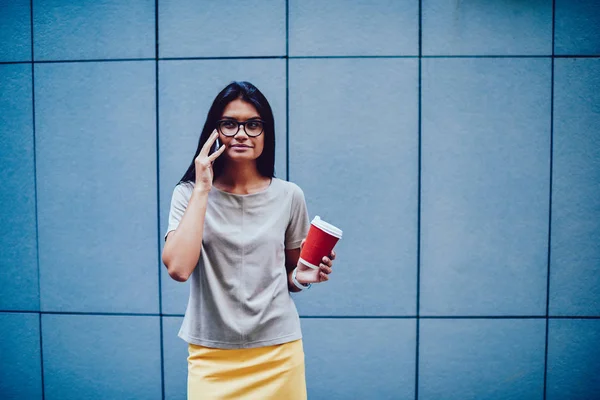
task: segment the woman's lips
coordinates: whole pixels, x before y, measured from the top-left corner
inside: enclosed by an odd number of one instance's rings
[[[250,149],[250,147],[248,146],[235,145],[231,146],[233,150],[238,151],[244,151]]]

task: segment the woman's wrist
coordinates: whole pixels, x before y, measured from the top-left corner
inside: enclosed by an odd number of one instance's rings
[[[296,293],[301,291],[301,289],[297,287],[294,283],[292,278],[294,273],[295,269],[288,271],[287,276],[288,291]]]
[[[297,292],[301,291],[293,284],[292,278],[293,270],[290,270],[287,274],[287,278],[288,290],[291,292]]]
[[[301,282],[297,279],[296,275],[298,271],[298,267],[295,267],[291,274],[291,279],[292,285],[300,291],[302,290],[309,289],[312,285],[309,283],[305,283]]]
[[[206,196],[207,196],[211,189],[210,187],[207,188],[203,186],[195,185],[194,189],[193,190],[193,194],[197,195]]]

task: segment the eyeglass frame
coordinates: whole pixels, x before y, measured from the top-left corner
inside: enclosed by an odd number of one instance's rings
[[[255,119],[250,119],[243,122],[238,121],[234,119],[222,119],[216,121],[217,130],[222,134],[227,137],[234,138],[240,131],[240,127],[243,127],[245,133],[248,137],[255,138],[260,136],[264,131],[266,122],[260,119],[254,118]],[[221,131],[220,127],[219,125],[223,122],[234,122],[238,125],[236,133],[232,135],[227,135]],[[251,135],[247,132],[246,128],[246,124],[251,122],[259,122],[262,124],[262,128],[261,132],[257,135]]]

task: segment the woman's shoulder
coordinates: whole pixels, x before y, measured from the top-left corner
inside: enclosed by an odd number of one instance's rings
[[[304,193],[300,186],[294,182],[281,179],[277,178],[273,178],[274,182],[276,181],[282,192],[287,196],[292,198],[303,199],[304,197]]]
[[[193,182],[187,181],[185,182],[179,182],[175,187],[173,190],[173,196],[176,196],[185,198],[189,200],[193,192],[194,186],[195,186]]]

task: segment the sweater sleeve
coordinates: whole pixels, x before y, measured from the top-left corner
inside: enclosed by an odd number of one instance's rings
[[[310,227],[310,224],[308,212],[304,194],[301,188],[294,184],[292,193],[290,217],[286,231],[285,244],[285,249],[294,249],[299,248],[302,241],[306,236]]]
[[[165,241],[166,240],[168,233],[175,230],[178,226],[183,216],[189,202],[191,196],[190,189],[188,184],[178,184],[175,188],[172,195],[171,203],[168,221],[168,227],[164,237]]]

